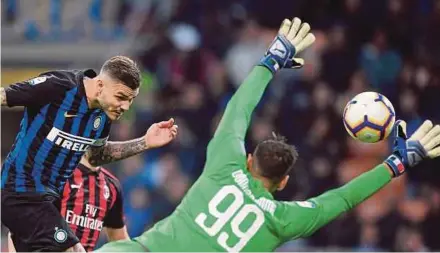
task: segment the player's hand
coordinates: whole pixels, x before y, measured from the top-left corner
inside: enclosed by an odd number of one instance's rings
[[[266,67],[274,73],[281,68],[301,68],[304,64],[304,60],[301,58],[295,58],[296,55],[312,44],[315,40],[315,36],[310,32],[311,26],[307,23],[303,22],[303,24],[299,18],[294,18],[292,21],[287,19],[284,20],[280,27],[277,35],[271,44],[264,57],[260,60],[260,64]]]
[[[426,120],[414,133],[408,140],[406,130],[406,121],[398,120],[394,126],[396,135],[394,144],[393,153],[384,161],[393,171],[395,177],[396,177],[404,173],[406,169],[413,167],[423,160],[431,158],[435,158],[440,156],[440,125],[434,125],[430,120]]]
[[[151,125],[144,136],[146,144],[148,148],[155,148],[163,146],[167,144],[173,140],[177,136],[178,130],[178,126],[174,124],[174,119],[172,118],[167,121],[164,121]]]

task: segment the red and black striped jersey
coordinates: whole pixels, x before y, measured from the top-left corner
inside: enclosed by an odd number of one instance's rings
[[[124,227],[122,190],[118,179],[105,169],[100,166],[95,172],[80,163],[75,170],[72,177],[65,183],[61,204],[61,214],[69,224],[71,228],[87,251],[92,251],[95,246],[103,227],[116,228],[120,228]]]

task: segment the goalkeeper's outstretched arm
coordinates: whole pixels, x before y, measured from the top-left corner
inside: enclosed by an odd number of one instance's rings
[[[297,53],[302,51],[313,43],[315,39],[314,35],[310,32],[310,26],[306,23],[302,23],[298,18],[294,18],[292,21],[285,19],[282,24],[277,35],[258,65],[251,72],[230,100],[214,135],[207,148],[207,156],[204,171],[206,173],[214,172],[211,176],[218,175],[222,175],[222,169],[227,169],[233,167],[242,167],[245,162],[246,154],[244,145],[244,141],[251,118],[252,113],[259,102],[267,86],[275,73],[282,68],[296,68],[301,67],[304,63],[303,59],[294,58]]]
[[[220,123],[214,136],[215,137],[223,133],[227,133],[233,135],[243,141],[253,112],[259,102],[267,86],[275,73],[282,68],[296,68],[301,67],[304,63],[303,59],[294,58],[296,54],[308,47],[314,42],[315,38],[313,34],[309,32],[311,27],[306,23],[301,23],[301,19],[295,18],[292,21],[285,19],[280,28],[277,36],[260,62],[251,72],[233,96],[229,102]]]
[[[348,211],[356,206],[368,198],[381,189],[391,181],[392,177],[392,171],[387,165],[381,164],[370,171],[363,174],[341,187],[327,192],[315,198],[310,199],[309,201],[314,204],[317,212],[315,217],[313,217],[314,222],[307,227],[301,236],[305,237],[311,235],[317,230],[336,218],[343,213]]]
[[[382,163],[370,171],[363,174],[341,187],[327,192],[317,197],[311,199],[305,202],[291,202],[286,210],[286,219],[290,219],[286,225],[287,237],[293,238],[306,237],[312,234],[317,230],[336,218],[343,213],[353,208],[368,198],[381,189],[390,182],[393,177],[397,177],[403,174],[406,170],[415,166],[422,160],[433,158],[440,156],[440,125],[434,127],[431,121],[425,121],[411,137],[407,140],[406,133],[406,124],[402,121],[398,121],[395,125],[396,140],[392,154]]]
[[[230,134],[239,139],[244,140],[251,118],[253,112],[260,100],[270,80],[272,79],[273,75],[267,68],[260,66],[256,66],[241,85],[228,103],[222,118],[216,131],[214,137],[223,134]]]
[[[233,96],[229,102],[213,138],[208,145],[206,162],[204,172],[213,171],[217,174],[221,168],[231,167],[231,165],[241,167],[245,161],[245,155],[244,141],[247,130],[251,120],[251,116],[255,108],[259,102],[267,86],[275,73],[282,68],[296,68],[301,67],[304,63],[303,59],[294,58],[296,54],[311,45],[315,39],[314,35],[310,32],[310,26],[306,23],[302,23],[297,17],[292,20],[284,20],[279,30],[278,34],[257,66],[251,72]]]

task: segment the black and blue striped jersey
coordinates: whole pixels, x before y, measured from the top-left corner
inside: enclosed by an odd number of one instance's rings
[[[25,106],[24,115],[20,125],[20,129],[13,146],[2,166],[1,181],[1,189],[18,192],[45,192],[49,190],[60,193],[66,180],[71,176],[81,157],[90,146],[101,146],[106,143],[110,130],[111,122],[102,109],[90,109],[86,97],[83,79],[96,77],[96,73],[92,70],[79,71],[54,71],[43,73],[38,77],[24,82],[13,84],[5,89],[7,106]]]

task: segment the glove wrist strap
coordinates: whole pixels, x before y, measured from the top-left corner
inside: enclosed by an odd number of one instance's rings
[[[278,63],[270,54],[268,54],[261,58],[259,65],[266,67],[268,69],[274,74],[280,69],[280,65]]]
[[[392,154],[384,161],[391,169],[392,170],[394,175],[393,177],[397,177],[405,173],[406,169],[404,164],[400,158],[394,154]]]

